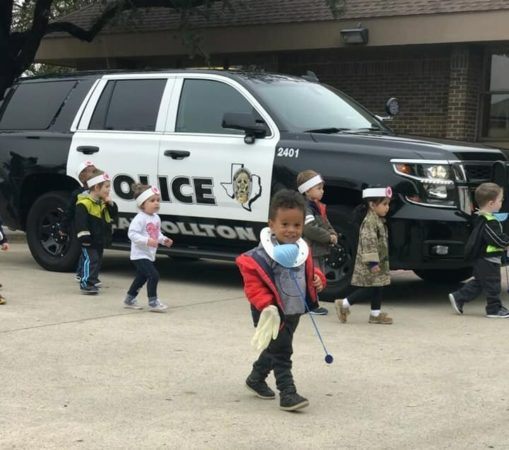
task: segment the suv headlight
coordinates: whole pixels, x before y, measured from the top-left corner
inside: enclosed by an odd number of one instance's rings
[[[452,169],[450,165],[446,163],[424,163],[412,161],[393,161],[393,168],[397,174],[414,180],[418,182],[419,195],[414,198],[409,198],[409,200],[420,203],[438,206],[455,206],[455,187]]]

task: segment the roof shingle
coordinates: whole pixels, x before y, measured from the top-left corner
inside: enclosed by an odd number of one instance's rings
[[[191,19],[191,24],[197,28],[208,27],[240,26],[285,23],[314,22],[335,20],[326,4],[325,0],[242,0],[241,4],[234,8],[233,12],[223,8],[220,1],[213,7],[211,16],[208,20],[200,15],[194,15]],[[500,10],[509,10],[509,0],[346,0],[347,6],[339,18],[343,20],[358,20],[372,18],[438,14],[446,14]],[[180,21],[179,15],[174,11],[168,8],[150,8],[139,11],[138,17],[127,25],[125,21],[118,21],[107,26],[103,32],[146,31],[176,29]],[[103,7],[99,4],[84,8],[59,19],[71,22],[83,28],[88,29]]]

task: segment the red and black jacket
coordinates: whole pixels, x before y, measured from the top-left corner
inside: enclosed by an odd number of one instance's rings
[[[277,305],[280,316],[282,325],[284,321],[284,314],[283,305],[275,283],[273,271],[261,252],[266,252],[260,246],[237,257],[236,262],[244,281],[244,291],[247,298],[251,305],[251,309],[255,326],[257,325],[261,312],[265,308],[271,305]],[[306,284],[307,289],[306,296],[307,309],[314,309],[318,304],[318,298],[316,290],[313,286],[313,278],[316,273],[322,281],[324,288],[326,284],[326,279],[323,273],[318,269],[314,267],[311,252],[310,252],[305,262]]]

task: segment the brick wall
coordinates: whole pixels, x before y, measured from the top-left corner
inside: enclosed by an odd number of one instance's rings
[[[479,96],[481,88],[482,76],[482,53],[477,49],[464,46],[453,47],[451,52],[450,65],[450,74],[449,95],[446,137],[452,139],[456,139],[475,140],[477,133],[477,121],[479,106]]]
[[[375,114],[385,115],[384,105],[388,98],[394,96],[400,100],[401,114],[388,125],[398,133],[437,137],[445,137],[447,128],[448,97],[450,68],[450,58],[446,49],[442,51],[425,52],[421,55],[404,51],[380,52],[376,55],[370,52],[360,52],[356,55],[343,55],[338,52],[325,51],[299,55],[287,54],[280,56],[280,71],[296,74],[301,74],[308,70],[313,70],[322,81],[340,89],[357,100]]]

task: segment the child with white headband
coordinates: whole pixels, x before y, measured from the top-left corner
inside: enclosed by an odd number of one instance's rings
[[[116,217],[118,212],[117,207],[110,197],[110,177],[102,171],[95,169],[87,181],[89,191],[78,196],[75,213],[75,224],[76,232],[82,248],[83,264],[80,271],[80,288],[83,295],[98,295],[99,275],[104,247],[111,242],[112,227],[112,220]]]
[[[161,221],[157,213],[160,207],[160,192],[156,187],[140,184],[134,184],[132,188],[137,205],[141,211],[136,215],[130,224],[128,232],[128,236],[131,241],[131,251],[130,258],[136,269],[136,276],[127,293],[124,303],[124,307],[130,309],[142,309],[137,302],[137,296],[142,286],[147,282],[147,290],[149,310],[155,312],[163,312],[169,307],[160,302],[157,293],[157,287],[159,279],[159,274],[154,264],[157,248],[159,244],[169,247],[173,244],[172,240],[161,233]]]
[[[85,160],[80,163],[76,171],[76,177],[82,185],[71,192],[69,202],[65,210],[60,224],[59,233],[62,244],[67,240],[75,215],[75,209],[78,198],[79,195],[88,192],[87,179],[91,177],[96,168],[93,162],[89,160]],[[80,282],[80,274],[83,261],[83,257],[81,253],[80,256],[78,266],[76,270],[75,277],[76,281]]]
[[[371,298],[371,310],[369,318],[369,324],[392,324],[394,320],[381,310],[382,296],[382,287],[390,284],[390,274],[388,248],[388,234],[385,222],[385,217],[388,212],[392,191],[390,187],[364,189],[362,194],[364,202],[354,210],[354,221],[360,224],[358,245],[351,285],[359,288],[346,298],[335,300],[336,311],[340,322],[345,323],[350,312],[350,306],[366,298]]]
[[[307,201],[305,223],[303,233],[303,237],[311,248],[314,264],[322,273],[326,273],[325,266],[325,258],[329,255],[331,246],[336,244],[338,240],[338,234],[333,228],[327,216],[326,209],[326,205],[321,202],[324,192],[324,181],[318,173],[312,170],[306,170],[299,173],[297,177],[297,184],[299,192],[304,195]],[[324,315],[328,314],[328,309],[319,306],[310,312],[311,314]]]

